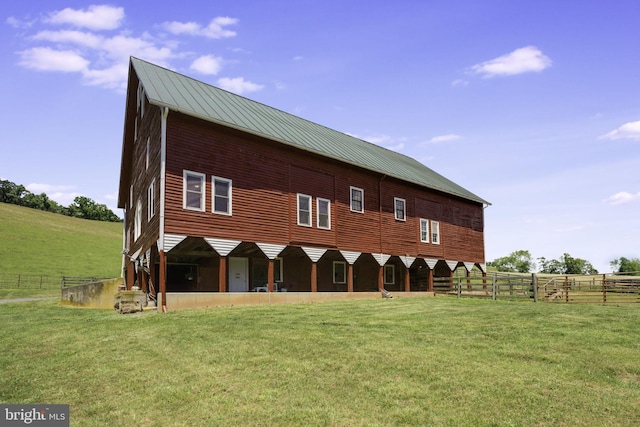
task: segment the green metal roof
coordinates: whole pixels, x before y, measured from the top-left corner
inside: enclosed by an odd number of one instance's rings
[[[412,158],[279,110],[237,95],[150,63],[131,57],[131,64],[144,88],[150,104],[166,107],[184,114],[237,129],[301,149],[422,186],[483,204],[490,204],[471,192],[444,177]]]

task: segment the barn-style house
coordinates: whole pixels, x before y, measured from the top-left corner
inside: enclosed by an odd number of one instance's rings
[[[165,309],[235,303],[263,298],[307,301],[327,297],[358,297],[370,292],[432,292],[434,276],[450,276],[457,267],[485,271],[483,212],[488,202],[409,157],[234,94],[136,58],[130,58],[118,206],[124,210],[123,265],[127,286],[138,285]]]

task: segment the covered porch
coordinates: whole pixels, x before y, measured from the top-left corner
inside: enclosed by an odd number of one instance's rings
[[[452,277],[458,267],[466,269],[468,275],[473,267],[485,273],[484,264],[377,253],[366,253],[326,248],[272,244],[175,235],[166,235],[161,250],[158,244],[136,255],[127,271],[127,286],[137,285],[157,301],[159,307],[170,309],[218,305],[316,301],[339,299],[379,298],[382,290],[391,292],[397,297],[404,295],[433,295],[434,277]]]

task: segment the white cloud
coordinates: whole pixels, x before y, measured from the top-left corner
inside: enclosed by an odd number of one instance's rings
[[[138,36],[133,35],[131,31],[119,28],[124,24],[125,12],[122,7],[100,6],[91,6],[84,9],[65,9],[51,13],[33,22],[41,27],[54,24],[63,28],[36,28],[33,34],[25,36],[25,41],[30,42],[33,46],[18,52],[20,66],[36,71],[78,73],[82,78],[84,84],[122,91],[126,89],[129,60],[130,56],[135,56],[167,68],[180,68],[186,66],[171,64],[175,60],[187,58],[197,58],[190,63],[191,70],[203,74],[214,75],[219,73],[225,62],[223,58],[212,55],[199,55],[193,52],[185,53],[184,40],[145,32]],[[236,36],[227,27],[238,22],[236,18],[216,17],[205,27],[195,23],[167,23],[163,26],[175,34],[190,34],[213,38],[222,38]],[[222,79],[220,84],[232,91],[242,93],[260,90],[263,86],[237,78],[235,79]],[[7,23],[15,27],[27,27],[16,18],[8,18]]]
[[[236,32],[224,28],[230,25],[235,25],[239,20],[235,18],[225,17],[217,17],[212,19],[208,26],[204,27],[195,22],[179,22],[175,21],[171,22],[164,22],[163,27],[169,32],[176,35],[184,34],[196,36],[203,36],[209,38],[216,39],[227,38],[236,36]]]
[[[238,94],[248,93],[257,91],[262,90],[264,86],[246,80],[242,77],[230,78],[224,77],[217,80],[218,86],[225,90]]]
[[[640,141],[640,121],[633,122],[629,122],[610,132],[604,135],[600,136],[600,139],[618,140],[619,139],[629,139],[636,140]]]
[[[104,41],[104,37],[88,32],[72,30],[64,30],[62,31],[43,31],[39,32],[33,36],[33,40],[44,41],[48,41],[58,43],[67,43],[94,48],[99,48]]]
[[[48,197],[63,206],[67,206],[71,204],[76,197],[80,196],[82,195],[74,191],[76,187],[69,185],[56,185],[37,183],[32,183],[25,186],[26,189],[32,193],[37,194],[45,193]]]
[[[444,135],[436,136],[427,141],[428,144],[434,144],[451,142],[463,138],[459,135],[455,134],[446,134]]]
[[[124,62],[125,63],[117,63],[108,68],[103,69],[87,70],[83,73],[84,80],[87,85],[98,86],[105,88],[120,90],[122,91],[126,90],[126,84],[128,72],[128,63]]]
[[[640,201],[640,192],[634,194],[627,192],[620,192],[615,194],[604,200],[604,202],[609,204],[614,205],[624,204],[636,201]]]
[[[469,85],[469,81],[462,79],[455,79],[451,84],[452,87],[464,87]]]
[[[56,185],[37,183],[32,183],[25,186],[25,188],[31,192],[36,194],[52,192],[67,192],[74,189],[74,186],[66,185]]]
[[[34,21],[22,21],[12,16],[11,16],[7,18],[5,22],[10,26],[14,28],[18,28],[22,29],[29,28],[36,22]]]
[[[527,46],[491,60],[480,63],[475,65],[470,68],[470,72],[474,74],[480,74],[485,78],[514,75],[530,72],[539,72],[551,66],[552,62],[550,58],[546,56],[537,48],[533,46]]]
[[[51,13],[45,22],[59,25],[68,24],[78,27],[86,28],[94,30],[111,30],[119,28],[125,16],[124,8],[120,7],[116,7],[105,5],[91,5],[86,10],[66,8],[62,10]]]
[[[90,62],[75,51],[69,50],[57,50],[46,47],[36,47],[19,52],[21,59],[20,64],[24,67],[41,71],[81,72],[87,71]]]
[[[204,74],[211,75],[215,75],[219,73],[222,67],[223,62],[222,58],[211,55],[205,55],[201,56],[192,62],[190,69],[199,73]]]

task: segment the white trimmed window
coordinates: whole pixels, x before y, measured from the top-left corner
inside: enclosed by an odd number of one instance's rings
[[[151,220],[155,214],[155,178],[151,183],[148,189],[147,196],[147,200],[148,204],[147,206],[148,220]]]
[[[346,266],[346,262],[342,261],[333,261],[333,283],[338,284],[344,284],[347,282],[346,277],[347,268]]]
[[[406,200],[401,198],[395,198],[394,196],[394,205],[395,219],[398,220],[402,221],[406,221]]]
[[[391,285],[395,284],[395,265],[391,264],[388,264],[384,265],[384,284],[387,285]]]
[[[364,213],[364,191],[363,189],[351,186],[350,189],[350,210],[353,212]]]
[[[312,200],[311,196],[303,194],[297,194],[297,216],[298,220],[297,221],[298,225],[312,227]]]
[[[205,211],[205,174],[194,172],[184,170],[183,175],[183,208],[185,209],[201,211]]]
[[[420,238],[421,242],[429,243],[429,221],[426,219],[420,219]]]
[[[136,208],[134,220],[134,241],[135,241],[139,238],[141,234],[142,212],[142,204],[140,200],[138,200],[136,206]]]
[[[431,221],[431,242],[434,244],[440,244],[440,235],[439,222],[437,221]]]
[[[321,198],[317,198],[317,227],[321,229],[330,229],[331,227],[330,204],[330,200]]]
[[[212,177],[213,196],[212,209],[215,214],[232,215],[232,181],[229,179],[218,177]]]

